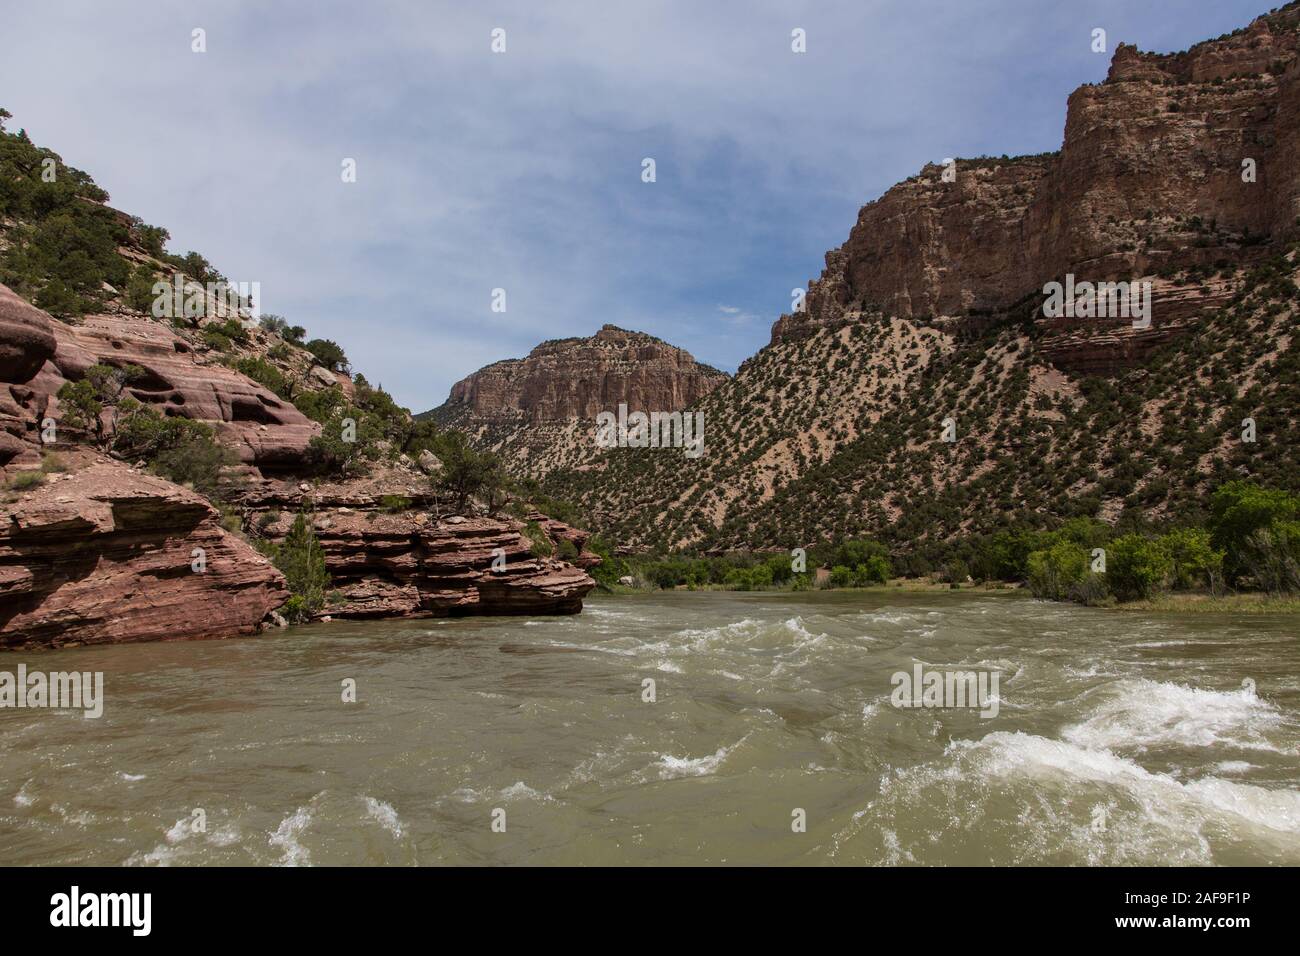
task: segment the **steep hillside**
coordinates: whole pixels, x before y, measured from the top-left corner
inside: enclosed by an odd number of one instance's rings
[[[620,403],[632,410],[671,412],[690,407],[727,379],[727,374],[695,361],[688,353],[653,336],[606,325],[593,335],[542,342],[524,358],[493,363],[454,385],[446,403],[420,416],[468,433],[478,446],[499,452],[513,472],[537,479],[560,467],[579,467],[591,458],[595,446],[594,421],[602,411],[617,412]]]
[[[1174,55],[1144,54],[1125,44],[1116,51],[1106,83],[1082,87],[1070,97],[1062,149],[1044,156],[959,161],[949,169],[932,165],[863,208],[845,246],[826,254],[826,270],[809,287],[805,311],[778,320],[769,345],[697,405],[705,414],[707,453],[695,461],[672,449],[615,449],[548,476],[547,491],[577,502],[596,529],[631,547],[781,548],[863,534],[914,543],[1012,525],[1050,526],[1071,516],[1094,515],[1109,521],[1195,515],[1209,485],[1239,475],[1294,489],[1297,485],[1296,225],[1300,207],[1300,69],[1296,62],[1300,8],[1294,3],[1234,34]],[[1045,284],[1069,276],[1080,282],[1150,282],[1150,321],[1045,314]],[[1244,418],[1255,419],[1255,442],[1242,441]]]

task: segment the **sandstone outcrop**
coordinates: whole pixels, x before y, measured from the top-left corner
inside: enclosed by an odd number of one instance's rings
[[[270,488],[248,494],[242,502],[257,534],[273,541],[285,536],[299,511],[309,514],[332,582],[332,598],[319,615],[337,618],[486,614],[491,615],[577,613],[595,582],[583,569],[600,562],[597,556],[582,550],[587,534],[548,519],[543,526],[555,544],[565,538],[578,549],[578,560],[571,564],[555,558],[535,556],[522,522],[506,517],[471,517],[441,514],[437,497],[414,489],[402,497],[367,494],[360,488],[337,485],[310,489]]]
[[[247,543],[221,528],[216,510],[201,497],[169,482],[103,459],[66,476],[54,475],[44,486],[20,494],[16,502],[0,507],[0,648],[36,647],[218,637],[257,633],[265,617],[288,598],[282,575]]]
[[[299,465],[311,439],[321,429],[293,406],[238,372],[195,355],[190,345],[158,322],[121,315],[89,316],[78,326],[54,323],[58,346],[52,361],[63,378],[78,379],[92,364],[136,365],[144,369],[144,377],[129,384],[126,392],[164,414],[215,423],[223,440],[238,452],[242,460],[267,470],[284,469]]]
[[[50,318],[43,312],[30,305],[4,286],[0,284],[0,469],[29,467],[40,462],[37,448],[39,424],[49,397],[51,384],[59,379],[50,362],[57,345]]]
[[[25,449],[9,439],[0,439],[0,468],[22,454],[21,464],[29,464],[39,436],[39,424],[47,415],[57,422],[60,416],[56,394],[63,383],[80,379],[92,365],[139,366],[144,375],[130,383],[125,392],[167,416],[177,416],[213,423],[223,441],[236,450],[241,460],[265,470],[288,470],[300,465],[311,439],[321,428],[290,404],[242,374],[195,353],[193,346],[160,322],[126,313],[88,316],[77,326],[51,319],[0,284],[0,430],[33,447]]]
[[[163,414],[212,423],[221,441],[239,452],[238,487],[253,489],[245,504],[249,533],[269,537],[287,529],[297,509],[310,506],[334,582],[334,603],[322,613],[335,617],[470,614],[576,613],[595,582],[582,570],[600,561],[584,548],[586,534],[557,522],[547,524],[574,549],[580,567],[552,557],[534,557],[522,523],[508,519],[429,517],[444,510],[419,468],[436,473],[441,463],[431,454],[372,467],[371,474],[321,486],[273,476],[301,474],[310,440],[321,429],[287,401],[201,352],[202,346],[158,321],[126,311],[88,316],[75,325],[55,320],[0,285],[0,476],[9,479],[42,466],[42,453],[53,451],[70,472],[49,474],[35,490],[11,492],[0,530],[0,648],[215,637],[256,632],[266,616],[289,597],[281,574],[247,542],[223,529],[205,498],[71,443],[77,433],[59,428],[57,447],[41,441],[42,421],[62,419],[57,393],[65,382],[78,380],[95,364],[139,366],[143,373],[130,381],[125,392]],[[348,376],[309,368],[303,378],[353,394]],[[203,573],[191,570],[195,548],[205,553]],[[492,568],[496,555],[504,556],[505,567]],[[248,330],[254,350],[261,332]],[[269,509],[291,513],[275,519]]]

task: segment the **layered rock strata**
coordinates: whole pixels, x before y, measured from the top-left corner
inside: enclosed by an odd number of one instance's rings
[[[43,486],[19,494],[16,501],[0,507],[0,648],[49,647],[176,639],[216,638],[259,632],[266,617],[288,599],[283,576],[249,544],[221,527],[217,511],[203,498],[166,481],[115,462],[100,459],[73,473],[52,475]]]

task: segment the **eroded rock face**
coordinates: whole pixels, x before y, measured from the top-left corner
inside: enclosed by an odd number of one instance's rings
[[[242,374],[194,353],[190,345],[159,322],[127,314],[87,316],[78,326],[56,321],[0,284],[0,430],[31,448],[0,437],[0,468],[22,454],[21,463],[30,464],[39,442],[39,422],[47,416],[59,420],[57,391],[67,381],[80,379],[93,364],[138,365],[145,374],[126,389],[129,394],[164,414],[214,423],[222,440],[236,450],[243,462],[268,470],[290,470],[301,465],[312,436],[318,435],[321,427],[285,401]]]
[[[27,303],[5,286],[0,285],[0,381],[24,383],[34,377],[44,364],[54,353],[56,344],[49,316]]]
[[[258,632],[265,617],[288,598],[283,576],[249,545],[220,527],[217,513],[203,498],[169,482],[106,460],[69,475],[53,477],[45,486],[22,494],[17,502],[0,508],[0,648],[35,647],[221,637]],[[202,572],[194,570],[196,548],[202,550]]]
[[[39,440],[37,430],[48,399],[50,383],[59,379],[51,363],[57,344],[52,327],[53,321],[43,312],[28,304],[5,286],[0,285],[0,469],[30,467],[41,460],[35,443]]]
[[[1068,274],[1092,282],[1151,278],[1165,268],[1248,263],[1268,249],[1262,238],[1293,234],[1300,211],[1300,34],[1300,10],[1293,6],[1257,20],[1240,33],[1171,55],[1144,54],[1128,44],[1117,47],[1106,82],[1079,88],[1069,98],[1063,145],[1058,152],[1039,156],[960,161],[947,182],[943,166],[931,165],[863,208],[845,245],[827,254],[825,271],[809,284],[806,312],[781,317],[772,328],[773,343],[851,320],[853,313],[884,313],[945,327],[945,319],[975,320],[1037,309],[1043,285]],[[1112,347],[1112,358],[1101,356],[1097,342],[1077,353],[1078,335],[1066,335],[1050,351],[1067,367],[1088,368],[1138,359],[1188,317],[1188,301],[1175,290],[1157,290],[1152,312],[1153,332],[1119,322],[1095,322]],[[1245,160],[1254,163],[1254,181],[1242,180]],[[1209,298],[1199,305],[1209,309],[1221,303]]]
[[[538,511],[527,514],[527,520],[536,522],[553,542],[558,546],[560,541],[565,541],[572,546],[577,555],[569,560],[577,566],[587,570],[601,563],[599,555],[587,550],[586,546],[591,537],[591,533],[550,517]]]
[[[294,407],[240,373],[196,356],[188,343],[157,322],[123,315],[88,316],[78,327],[54,322],[58,346],[52,362],[66,379],[79,379],[93,363],[117,365],[134,364],[144,369],[144,377],[128,386],[128,393],[162,413],[215,423],[222,439],[239,453],[241,460],[264,469],[286,469],[300,465],[311,438],[319,432],[319,427]]]
[[[578,567],[555,558],[534,556],[522,523],[506,517],[433,516],[428,510],[438,505],[432,495],[406,495],[406,511],[385,510],[383,498],[334,488],[302,493],[266,492],[244,498],[251,525],[268,539],[279,540],[288,532],[298,511],[305,510],[312,516],[314,532],[321,545],[336,599],[320,612],[333,618],[370,618],[428,614],[437,616],[458,615],[564,614],[580,612],[583,598],[596,584],[582,569],[599,563],[599,557],[579,548]],[[557,544],[562,536],[585,543],[587,534],[555,521],[552,541]]]
[[[501,361],[481,369],[453,386],[445,407],[464,406],[477,417],[523,416],[533,424],[574,419],[593,419],[600,411],[616,411],[620,402],[635,410],[676,411],[690,406],[727,378],[726,374],[696,362],[689,353],[648,335],[607,325],[591,337],[563,339],[544,343],[533,349],[526,358]]]

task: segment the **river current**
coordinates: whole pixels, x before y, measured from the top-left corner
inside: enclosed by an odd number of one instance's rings
[[[668,592],[632,597],[595,596],[580,616],[332,623],[219,642],[148,644],[0,655],[0,670],[104,672],[103,715],[93,720],[74,710],[0,709],[0,863],[144,865],[675,864],[1300,864],[1300,640],[1295,617],[1276,615],[1149,614],[1037,602],[1018,594],[873,591],[753,594]],[[901,707],[893,704],[897,673],[912,674],[971,670],[999,676],[994,707]]]

